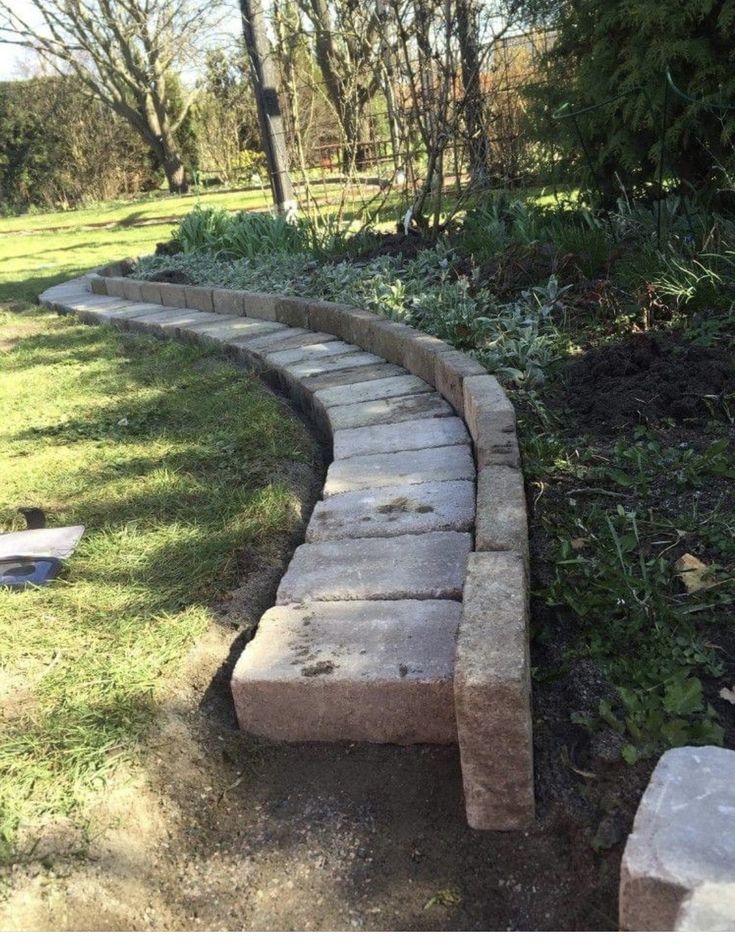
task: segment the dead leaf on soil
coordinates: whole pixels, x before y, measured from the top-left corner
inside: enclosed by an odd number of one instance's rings
[[[424,910],[428,910],[434,906],[439,905],[447,909],[455,906],[461,903],[461,895],[456,891],[452,889],[442,889],[436,893],[428,900],[424,906]]]
[[[731,704],[735,704],[735,685],[731,688],[722,688],[719,692],[719,696],[724,700]]]
[[[716,581],[708,566],[692,554],[685,553],[674,563],[674,570],[679,576],[688,594],[692,594],[712,586]]]

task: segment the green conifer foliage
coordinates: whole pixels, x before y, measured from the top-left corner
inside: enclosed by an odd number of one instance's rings
[[[735,166],[735,110],[712,107],[723,102],[735,106],[735,0],[569,0],[557,6],[554,17],[557,37],[548,61],[548,78],[534,92],[542,104],[544,137],[567,164],[566,170],[585,182],[604,204],[621,195],[621,185],[640,195],[641,191],[656,195],[662,136],[665,127],[664,174],[666,183],[720,204],[733,193]],[[608,102],[575,118],[553,119],[551,113],[567,101],[569,111]],[[676,86],[693,99],[707,101],[707,105],[686,101],[665,83],[668,68]]]

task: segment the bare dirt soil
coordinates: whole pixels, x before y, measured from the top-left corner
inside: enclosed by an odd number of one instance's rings
[[[583,428],[604,432],[619,430],[637,423],[650,423],[669,418],[688,425],[709,421],[735,387],[735,372],[728,352],[685,342],[670,333],[634,334],[621,341],[593,348],[570,364],[564,374],[566,402]]]
[[[229,674],[243,642],[232,626],[252,626],[271,598],[281,572],[274,567],[214,606],[210,633],[194,647],[162,711],[161,721],[135,768],[124,768],[92,806],[86,832],[65,823],[55,823],[27,839],[26,854],[5,874],[0,905],[0,927],[9,930],[395,930],[615,929],[619,846],[627,822],[612,825],[617,850],[595,852],[592,844],[598,818],[597,804],[585,799],[586,775],[579,775],[562,742],[569,735],[567,699],[544,688],[538,706],[539,822],[525,834],[471,832],[464,820],[458,750],[448,747],[347,744],[271,744],[243,735],[236,727],[228,687]]]

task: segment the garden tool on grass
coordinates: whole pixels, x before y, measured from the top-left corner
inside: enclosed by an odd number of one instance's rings
[[[55,577],[61,566],[62,561],[71,556],[84,532],[84,526],[76,526],[57,528],[45,528],[46,516],[42,509],[35,507],[22,507],[17,510],[25,517],[27,530],[0,533],[0,587],[22,589],[32,586],[42,586]]]

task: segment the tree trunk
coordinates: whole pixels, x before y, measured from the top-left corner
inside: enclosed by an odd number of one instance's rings
[[[164,156],[161,163],[166,176],[170,192],[177,194],[186,194],[189,189],[189,184],[184,165],[178,154],[174,152]]]
[[[480,53],[477,32],[477,15],[473,5],[473,0],[460,0],[457,4],[457,30],[460,49],[462,78],[465,99],[464,103],[465,121],[468,143],[470,169],[473,185],[486,186],[489,181],[489,146],[486,132],[480,71],[481,66]]]
[[[288,216],[295,212],[296,202],[289,172],[284,123],[277,89],[278,77],[266,31],[265,18],[260,0],[240,0],[240,6],[244,37],[250,65],[251,78],[257,104],[262,143],[268,167],[271,186],[277,213]]]

